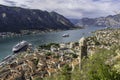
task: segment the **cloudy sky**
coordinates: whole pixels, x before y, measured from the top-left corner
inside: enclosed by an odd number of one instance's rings
[[[120,0],[0,0],[0,4],[2,4],[12,6],[18,6],[26,8],[38,9],[50,11],[55,11],[63,15],[68,18],[76,18],[78,19],[84,17],[93,17],[91,18],[95,17],[104,16],[111,15],[115,14],[115,13],[120,11]]]

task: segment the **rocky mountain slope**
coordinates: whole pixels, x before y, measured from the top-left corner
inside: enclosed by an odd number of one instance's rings
[[[106,17],[92,18],[88,18],[76,19],[78,20],[71,19],[71,20],[75,25],[84,26],[97,26],[110,27],[119,27],[120,25],[120,14],[116,14],[118,15],[110,15]]]
[[[63,16],[55,12],[50,12],[38,10],[30,9],[26,9],[18,7],[10,7],[2,5],[0,5],[0,32],[4,32],[8,31],[13,32],[17,32],[21,30],[37,29],[41,30],[45,30],[54,29],[52,30],[61,29],[68,29],[73,28],[73,24],[67,19]]]

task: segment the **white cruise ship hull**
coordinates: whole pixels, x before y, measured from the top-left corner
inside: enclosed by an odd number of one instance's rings
[[[19,43],[13,47],[12,51],[15,53],[17,53],[21,51],[25,51],[28,47],[29,43],[27,41],[23,41]]]
[[[28,45],[26,45],[20,48],[21,49],[13,50],[13,53],[17,53],[23,51],[25,51],[28,47]]]

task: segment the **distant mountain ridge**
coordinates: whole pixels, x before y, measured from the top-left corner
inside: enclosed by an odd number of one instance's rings
[[[73,22],[73,24],[81,26],[96,26],[109,27],[120,27],[120,14],[116,14],[118,15],[110,15],[106,17],[93,18],[89,18],[75,19],[71,19],[71,22]]]
[[[0,5],[0,32],[8,32],[6,31],[13,32],[19,32],[21,30],[37,29],[41,30],[45,30],[54,29],[52,30],[61,29],[61,30],[73,28],[74,26],[68,19],[61,15],[55,12],[50,12],[32,9],[26,9],[18,7],[10,7],[2,5]]]

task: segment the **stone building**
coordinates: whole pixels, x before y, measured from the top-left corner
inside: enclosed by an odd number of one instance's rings
[[[78,53],[79,57],[78,56],[79,60],[79,67],[81,71],[82,62],[82,58],[87,56],[87,43],[85,38],[83,36],[79,41],[79,55]]]
[[[79,41],[80,52],[81,58],[88,56],[87,55],[87,43],[84,37],[82,37]]]

